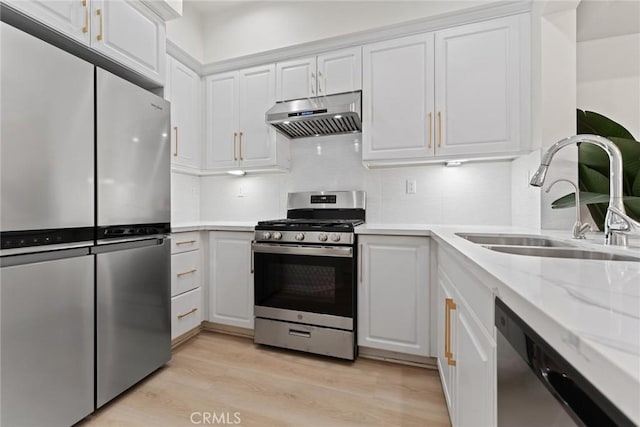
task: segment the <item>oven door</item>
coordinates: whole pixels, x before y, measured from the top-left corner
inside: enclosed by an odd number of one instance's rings
[[[254,260],[254,294],[256,310],[256,316],[306,323],[323,324],[327,326],[348,329],[352,329],[355,312],[355,261],[353,247],[297,245],[255,243],[252,245]]]

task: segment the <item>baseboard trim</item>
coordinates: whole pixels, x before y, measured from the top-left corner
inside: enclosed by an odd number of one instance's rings
[[[214,332],[223,333],[236,336],[253,339],[254,335],[254,330],[252,329],[243,328],[234,326],[224,325],[217,323],[212,322],[204,321],[201,326],[203,330]]]
[[[359,347],[359,357],[406,365],[421,367],[427,369],[437,370],[437,359],[432,357],[420,356],[412,355],[396,352],[365,347]]]
[[[172,351],[196,336],[201,332],[203,328],[201,324],[195,328],[177,337],[171,341],[171,347]]]

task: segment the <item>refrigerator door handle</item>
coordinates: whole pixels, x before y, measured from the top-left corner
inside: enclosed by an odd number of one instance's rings
[[[77,257],[89,255],[89,250],[88,246],[83,248],[69,249],[25,254],[21,255],[7,256],[0,258],[0,267],[7,267],[14,266],[37,263],[56,260]]]
[[[141,238],[133,239],[126,239],[114,241],[113,242],[105,241],[98,242],[98,245],[91,248],[91,254],[98,254],[119,251],[129,249],[139,248],[153,246],[160,246],[165,244],[165,242],[171,237],[164,235],[155,235],[150,238],[140,239]]]

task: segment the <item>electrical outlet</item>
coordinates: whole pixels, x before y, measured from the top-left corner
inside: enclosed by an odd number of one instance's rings
[[[245,190],[243,184],[239,185],[238,196],[236,197],[244,197],[245,193]]]
[[[417,189],[417,185],[416,180],[406,180],[406,194],[416,194]]]

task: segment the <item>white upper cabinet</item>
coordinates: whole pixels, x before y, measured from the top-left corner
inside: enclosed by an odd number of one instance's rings
[[[275,130],[265,123],[265,112],[275,104],[275,64],[256,67],[206,77],[206,168],[210,170],[249,169],[254,170],[259,169],[282,168],[287,166],[287,160],[282,149],[289,141],[277,140]]]
[[[88,0],[59,0],[55,1],[37,0],[2,0],[7,4],[71,38],[84,44],[89,44],[89,26],[90,8]]]
[[[433,137],[431,132],[433,116],[433,33],[386,41],[365,46],[363,52],[363,160],[378,160],[433,157]]]
[[[292,60],[278,63],[276,67],[276,74],[277,100],[281,101],[319,96],[358,90],[362,89],[362,56],[360,47],[352,48],[333,51],[317,56]]]
[[[170,56],[167,56],[167,84],[165,88],[165,98],[171,102],[171,122],[172,164],[189,168],[199,169],[201,156],[200,127],[201,106],[200,108],[201,90],[200,76],[192,70]]]
[[[526,83],[521,80],[520,71],[521,58],[519,17],[515,16],[457,27],[437,32],[435,36],[435,101],[438,118],[438,140],[436,155],[456,155],[472,153],[497,153],[518,150],[520,146],[520,86]]]
[[[522,139],[528,118],[528,27],[528,15],[524,14],[464,25],[427,34],[406,37],[367,45],[363,49],[363,161],[370,163],[426,161],[437,157],[501,155],[518,152],[525,148]]]
[[[156,15],[139,2],[129,1],[97,0],[91,0],[91,47],[104,55],[157,82],[164,84],[165,68],[166,35],[164,22]]]
[[[131,0],[4,0],[7,4],[63,34],[87,46],[114,61],[146,77],[162,86],[165,82],[165,63],[166,39],[165,24],[160,17],[140,2]]]
[[[238,72],[231,72],[206,77],[206,165],[207,169],[226,168],[236,168],[238,163],[238,116],[239,112],[238,103]]]
[[[359,239],[360,245],[359,261],[361,274],[359,278],[358,293],[358,345],[366,347],[421,356],[429,355],[429,247],[429,239],[424,237],[380,236],[360,235]]]

